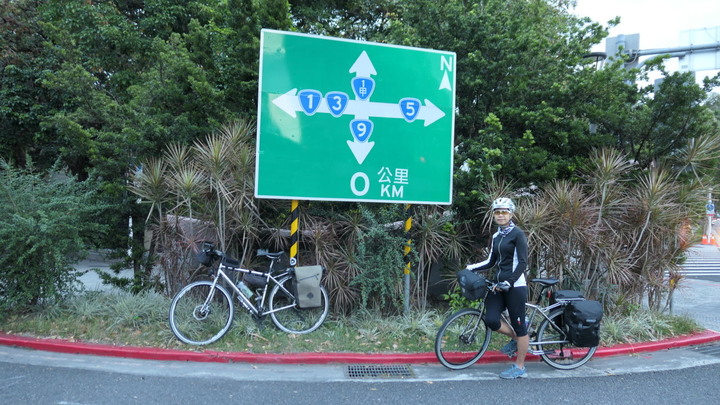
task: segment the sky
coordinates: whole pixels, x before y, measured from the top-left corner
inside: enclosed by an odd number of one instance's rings
[[[693,29],[716,27],[720,26],[720,0],[577,0],[577,5],[574,9],[575,15],[586,16],[606,26],[607,21],[617,16],[621,16],[621,23],[614,28],[610,30],[610,38],[622,34],[640,34],[640,50],[674,47],[682,45],[680,41],[681,31]],[[667,62],[666,66],[672,71],[678,69],[677,58]],[[716,73],[718,70],[698,72],[695,76],[700,80],[706,75]],[[605,51],[605,42],[594,47],[593,51]],[[712,39],[701,43],[713,43]]]

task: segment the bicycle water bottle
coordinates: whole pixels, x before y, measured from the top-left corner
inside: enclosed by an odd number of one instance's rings
[[[248,299],[252,297],[253,293],[251,289],[250,289],[242,280],[237,283],[237,286],[241,291]]]

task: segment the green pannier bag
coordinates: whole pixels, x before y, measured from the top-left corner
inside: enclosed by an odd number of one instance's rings
[[[320,289],[320,283],[323,271],[323,267],[319,265],[315,265],[313,266],[299,266],[295,268],[295,278],[293,279],[296,295],[297,303],[300,308],[311,308],[320,307],[322,304],[322,295]]]

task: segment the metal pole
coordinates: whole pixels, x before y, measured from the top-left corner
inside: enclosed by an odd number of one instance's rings
[[[404,276],[404,313],[409,315],[410,301],[410,278],[411,264],[409,255],[411,250],[411,240],[409,234],[409,232],[412,226],[411,204],[405,204],[405,210],[407,217],[404,224],[404,229],[407,241],[403,249],[405,261]]]
[[[298,244],[299,214],[299,200],[292,200],[291,207],[291,232],[290,236],[291,240],[290,249],[290,266],[294,268],[297,264]]]
[[[712,200],[712,191],[708,191],[708,200],[706,216],[707,218],[707,230],[706,235],[707,233],[708,244],[714,244],[714,238],[712,226],[712,222],[714,214],[714,206]]]

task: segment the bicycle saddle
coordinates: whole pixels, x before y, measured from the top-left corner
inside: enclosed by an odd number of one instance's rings
[[[268,252],[267,250],[263,249],[258,249],[257,252],[257,256],[264,256],[270,259],[271,259],[275,260],[281,257],[284,253],[283,251],[277,252]]]
[[[547,287],[552,286],[558,283],[560,279],[550,278],[535,278],[530,281],[535,282],[542,284],[542,285]]]

